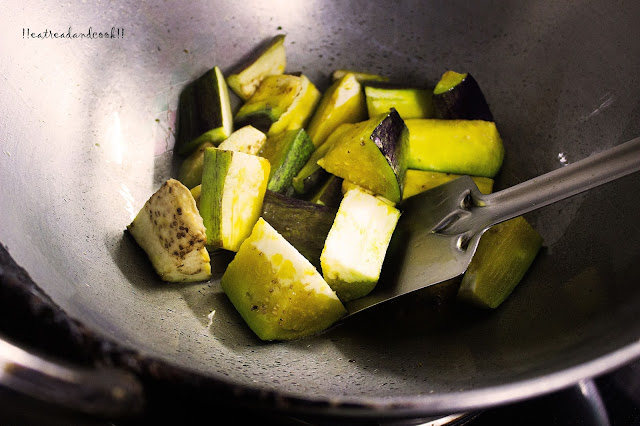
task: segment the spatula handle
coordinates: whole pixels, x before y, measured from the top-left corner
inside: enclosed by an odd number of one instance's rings
[[[478,218],[481,222],[485,222],[487,227],[523,214],[590,189],[640,170],[640,137],[629,141],[581,160],[501,191],[488,195],[476,197],[476,204],[484,208],[478,208]]]

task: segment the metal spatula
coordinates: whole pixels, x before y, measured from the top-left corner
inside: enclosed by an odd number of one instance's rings
[[[403,212],[395,232],[383,270],[383,277],[373,291],[367,296],[347,303],[346,307],[351,314],[404,294],[457,277],[466,271],[484,231],[493,225],[569,197],[640,170],[640,137],[615,147],[501,191],[488,195],[481,194],[472,179],[465,176],[405,200],[400,207]]]

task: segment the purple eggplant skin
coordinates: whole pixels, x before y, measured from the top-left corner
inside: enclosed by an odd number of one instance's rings
[[[471,74],[467,73],[464,79],[454,87],[445,92],[437,94],[433,94],[433,102],[435,118],[442,119],[459,119],[474,120],[495,121],[485,97],[479,85]]]
[[[401,191],[403,186],[407,165],[406,157],[408,150],[407,148],[409,135],[408,130],[403,120],[395,109],[392,107],[389,113],[373,131],[370,138],[377,146],[391,167],[395,175]]]

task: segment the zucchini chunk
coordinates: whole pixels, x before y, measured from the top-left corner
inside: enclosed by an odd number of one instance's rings
[[[327,237],[320,259],[324,278],[343,303],[366,295],[374,288],[380,276],[382,266],[390,240],[400,215],[398,209],[355,187],[346,193],[339,207],[333,224]]]
[[[202,180],[202,173],[204,162],[204,152],[205,148],[215,146],[209,142],[204,142],[181,163],[178,173],[178,180],[184,184],[187,188],[191,189],[200,184]]]
[[[252,126],[248,125],[235,131],[225,140],[218,145],[219,150],[220,149],[243,152],[248,154],[257,155],[260,150],[266,141],[266,135],[262,132]]]
[[[429,118],[433,116],[433,109],[432,94],[431,90],[422,88],[406,87],[399,87],[394,85],[376,84],[368,84],[364,87],[364,91],[366,98],[366,104],[369,117],[374,117],[387,112],[392,108],[395,108],[403,119],[418,118]]]
[[[482,176],[492,178],[496,175],[502,164],[504,156],[504,145],[494,122],[480,120],[410,119],[405,121],[409,131],[409,143],[407,165],[409,169],[423,170],[474,176]]]
[[[307,131],[312,141],[316,147],[321,146],[332,132],[340,125],[344,123],[353,123],[365,120],[367,116],[365,97],[360,84],[354,75],[349,73],[334,82],[322,96],[320,102],[307,127]]]
[[[331,76],[332,83],[342,78],[347,74],[353,74],[358,82],[361,83],[372,81],[388,82],[389,78],[388,77],[376,74],[345,69],[335,69]]]
[[[233,130],[233,121],[227,85],[223,75],[218,67],[214,67],[184,89],[180,96],[178,110],[178,132],[176,144],[178,153],[182,155],[188,155],[204,142],[209,142],[215,145],[229,136]]]
[[[238,126],[252,125],[264,133],[271,135],[290,129],[295,129],[305,127],[319,100],[321,95],[317,89],[305,76],[283,75],[272,75],[265,78],[252,97],[243,104],[235,115],[235,121]]]
[[[243,100],[249,99],[255,92],[257,88],[265,77],[271,75],[279,75],[284,73],[286,66],[286,51],[284,45],[285,35],[276,35],[267,46],[254,54],[247,62],[234,72],[227,77],[227,82],[230,88]]]
[[[416,170],[411,169],[406,172],[403,191],[403,200],[413,196],[455,179],[461,177],[461,175],[446,173],[426,171]],[[475,176],[470,176],[482,194],[488,194],[492,193],[494,181],[491,178]]]
[[[337,208],[325,206],[289,197],[282,194],[267,190],[263,202],[261,216],[320,271],[320,257],[326,238],[335,218]]]
[[[274,191],[283,193],[291,187],[293,179],[308,160],[314,151],[314,146],[304,129],[300,129],[287,131],[268,137],[258,155],[267,159],[271,165],[271,169],[267,189]]]
[[[128,231],[148,256],[155,270],[162,280],[169,282],[191,282],[207,280],[211,277],[210,256],[205,246],[206,240],[206,234],[202,219],[199,214],[194,200],[188,188],[175,179],[169,179],[151,196],[132,222],[127,227]]]
[[[265,159],[257,156],[234,151],[223,150],[216,148],[205,148],[203,178],[199,205],[200,211],[206,231],[208,248],[213,249],[220,248],[234,252],[238,250],[242,242],[250,233],[252,228],[259,217],[266,188],[271,164]]]
[[[301,81],[300,89],[290,106],[280,117],[277,121],[272,124],[268,131],[268,135],[273,135],[285,131],[306,128],[308,123],[312,116],[321,98],[322,94],[306,76],[302,75],[298,77]]]
[[[408,150],[409,132],[404,122],[398,113],[393,109],[385,115],[375,117],[363,122],[343,125],[349,127],[322,158],[318,160],[318,164],[330,173],[361,186],[396,203],[401,200],[403,182],[407,166],[406,154]]]
[[[221,287],[249,327],[261,340],[292,340],[316,334],[326,329],[346,314],[346,310],[336,295],[315,268],[290,243],[261,217],[255,225],[250,235],[243,243],[221,278]]]
[[[484,308],[492,309],[497,307],[509,296],[528,270],[540,249],[542,245],[542,237],[523,217],[519,216],[491,227],[482,235],[476,252],[467,270],[463,276],[458,293],[458,298],[463,301]]]
[[[292,184],[295,191],[295,195],[307,199],[313,193],[319,189],[329,178],[331,174],[321,168],[318,162],[342,136],[343,133],[351,128],[348,124],[342,124],[332,132],[323,144],[316,148],[304,166],[300,170],[297,175],[293,178]]]
[[[458,119],[477,120],[494,121],[493,117],[484,95],[475,79],[468,73],[463,74],[449,70],[443,74],[440,80],[433,91],[434,117],[442,119]]]

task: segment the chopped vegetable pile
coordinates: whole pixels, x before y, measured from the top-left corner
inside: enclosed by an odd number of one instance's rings
[[[303,74],[286,74],[285,36],[278,35],[249,61],[225,77],[217,66],[187,86],[180,96],[175,154],[183,157],[177,179],[169,179],[146,203],[127,229],[144,250],[162,280],[170,282],[206,281],[212,277],[210,251],[225,250],[235,253],[221,278],[221,287],[250,328],[262,340],[290,340],[312,335],[327,329],[347,313],[343,304],[371,293],[378,282],[388,247],[402,211],[401,201],[462,175],[470,175],[483,193],[490,193],[505,156],[502,140],[480,87],[470,74],[445,71],[435,88],[415,87],[392,83],[386,76],[348,70],[334,70],[330,87],[323,93]],[[495,226],[485,233],[459,288],[458,299],[485,308],[496,308],[507,298],[532,263],[541,246],[542,238],[522,216]],[[229,89],[243,101],[239,109],[232,112]]]

